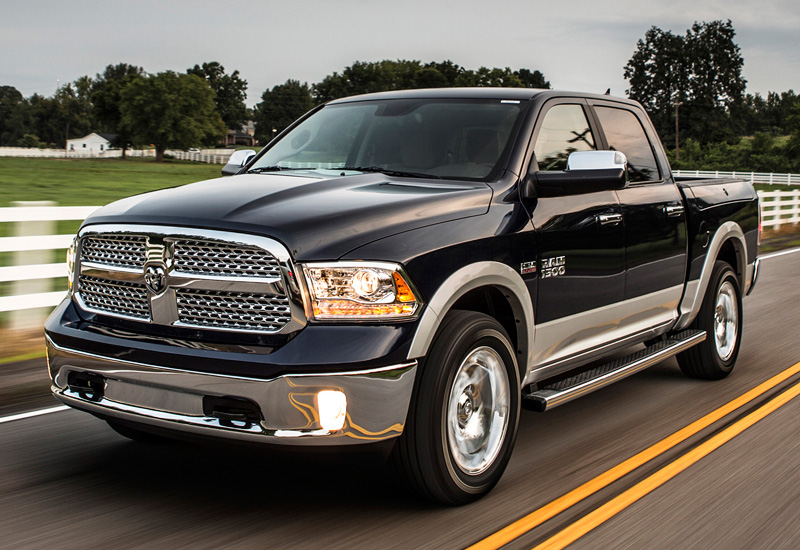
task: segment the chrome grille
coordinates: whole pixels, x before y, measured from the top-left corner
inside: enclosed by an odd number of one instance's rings
[[[177,289],[176,294],[179,322],[184,325],[245,330],[260,330],[274,332],[288,323],[291,319],[291,312],[288,298],[284,296],[270,296],[262,294],[237,292],[221,292],[187,289]]]
[[[146,288],[144,284],[123,281],[115,281],[82,275],[79,279],[80,295],[86,306],[92,310],[146,320],[150,318],[150,307]]]
[[[280,266],[277,260],[267,251],[259,248],[213,241],[178,239],[174,241],[174,259],[175,269],[183,273],[217,276],[236,277],[253,277],[276,278],[280,277]]]
[[[76,299],[78,305],[93,312],[146,322],[155,325],[192,327],[210,330],[274,333],[300,329],[305,323],[302,301],[287,251],[280,243],[268,238],[220,231],[157,226],[96,225],[81,234],[80,254],[77,262]]]
[[[94,235],[86,237],[83,241],[81,252],[82,261],[95,263],[103,265],[132,268],[140,268],[145,264],[147,251],[146,237],[141,235]]]

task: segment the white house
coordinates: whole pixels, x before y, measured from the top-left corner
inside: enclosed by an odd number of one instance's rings
[[[111,147],[111,143],[117,136],[113,134],[102,134],[92,133],[84,137],[67,140],[67,149],[68,153],[94,155],[101,154],[106,151]]]

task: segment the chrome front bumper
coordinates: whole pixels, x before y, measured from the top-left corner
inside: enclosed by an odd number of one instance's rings
[[[416,361],[370,370],[352,372],[288,375],[267,380],[192,372],[132,362],[61,348],[47,338],[48,362],[54,396],[67,405],[103,416],[178,431],[233,439],[295,445],[345,445],[374,442],[399,436],[403,430],[412,393],[417,365]],[[232,398],[255,403],[262,414],[259,421],[232,420],[208,415],[204,411],[204,398]],[[321,427],[316,395],[324,389],[344,392],[347,402],[346,419],[342,430],[330,431]],[[97,394],[82,392],[69,385],[70,373],[93,376],[102,387]]]

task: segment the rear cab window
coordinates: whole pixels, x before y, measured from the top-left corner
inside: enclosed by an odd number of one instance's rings
[[[609,149],[619,151],[626,155],[628,162],[628,178],[631,183],[658,181],[661,177],[652,146],[638,117],[629,110],[611,107],[594,105],[594,109],[602,127]]]

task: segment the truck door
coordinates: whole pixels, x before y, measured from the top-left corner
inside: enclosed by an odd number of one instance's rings
[[[625,300],[635,301],[640,312],[649,312],[652,327],[672,320],[682,294],[686,271],[687,252],[686,219],[682,197],[676,185],[668,178],[666,168],[660,170],[653,144],[656,137],[649,138],[645,129],[649,124],[643,114],[611,103],[594,102],[593,106],[602,130],[603,148],[624,152],[628,160],[628,186],[617,192],[625,221],[625,245],[626,261]],[[661,165],[666,167],[665,158]]]
[[[621,209],[615,191],[599,190],[585,193],[566,193],[557,197],[538,197],[532,216],[538,255],[538,297],[535,309],[536,325],[534,359],[537,364],[550,364],[584,351],[606,338],[616,328],[614,306],[622,301],[624,292],[624,234]],[[547,102],[538,116],[534,132],[534,156],[530,170],[549,171],[564,171],[569,153],[597,149],[597,140],[586,115],[587,106],[583,100],[570,98]]]

